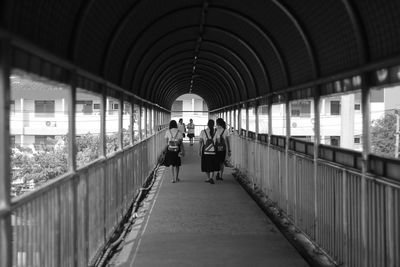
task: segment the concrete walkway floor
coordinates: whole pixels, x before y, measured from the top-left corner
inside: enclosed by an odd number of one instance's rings
[[[181,182],[177,183],[171,183],[171,170],[167,167],[162,176],[158,178],[143,206],[132,231],[128,234],[124,246],[108,265],[121,267],[136,266],[266,266],[272,267],[309,266],[232,176],[232,169],[225,169],[224,181],[220,181],[213,185],[204,182],[206,175],[200,171],[200,158],[198,154],[198,145],[190,146],[185,142],[186,155],[183,159],[180,176]]]

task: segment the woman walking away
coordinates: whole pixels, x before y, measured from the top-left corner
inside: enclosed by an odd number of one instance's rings
[[[201,171],[207,173],[207,178],[204,182],[209,182],[210,184],[214,184],[213,176],[214,178],[214,172],[219,170],[219,165],[217,161],[216,162],[215,137],[214,120],[209,119],[208,124],[208,128],[201,131],[200,138],[199,154],[201,157]]]
[[[177,124],[175,120],[171,120],[169,124],[169,130],[165,133],[165,138],[167,146],[166,148],[165,165],[167,167],[171,166],[172,178],[172,183],[180,181],[179,176],[179,169],[181,165],[181,159],[184,155],[184,147],[182,142],[183,138],[182,133],[178,129]]]
[[[185,138],[185,134],[186,130],[185,124],[183,123],[183,119],[181,118],[180,117],[178,125],[178,129],[181,133],[183,137],[184,138]]]
[[[227,153],[228,151],[228,156],[230,157],[231,155],[230,144],[229,140],[228,131],[226,128],[226,124],[224,120],[222,118],[218,118],[216,121],[217,127],[215,135],[216,143],[216,159],[219,165],[219,170],[216,175],[216,180],[223,180],[222,175],[223,175],[224,167],[224,163],[226,159]]]
[[[193,139],[195,135],[194,134],[195,124],[194,126],[193,121],[191,118],[190,121],[188,125],[187,124],[187,128],[188,134],[187,135],[189,139],[191,147],[192,145],[193,147]]]

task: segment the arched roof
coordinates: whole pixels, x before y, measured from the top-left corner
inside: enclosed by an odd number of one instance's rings
[[[309,0],[305,1],[291,0],[178,0],[172,1],[150,0],[120,0],[116,1],[102,0],[59,0],[55,1],[41,0],[4,0],[3,5],[2,28],[49,52],[113,83],[143,98],[166,108],[170,108],[174,99],[180,95],[191,92],[203,97],[211,110],[217,108],[265,95],[345,71],[359,68],[366,64],[393,57],[398,57],[400,53],[400,0]]]

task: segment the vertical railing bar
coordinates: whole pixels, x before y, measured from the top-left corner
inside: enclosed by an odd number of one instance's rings
[[[237,127],[237,121],[238,115],[236,109],[237,108],[233,108],[233,126],[236,133]]]
[[[134,105],[133,101],[129,101],[130,107],[130,111],[129,109],[130,114],[129,121],[130,126],[129,129],[129,144],[132,145],[134,144]]]
[[[89,214],[89,200],[90,202],[89,193],[89,188],[90,172],[88,169],[85,173],[85,181],[86,179],[85,186],[85,190],[86,190],[85,194],[84,213],[85,218],[84,221],[84,228],[85,226],[84,233],[85,236],[84,241],[84,249],[83,247],[84,253],[83,257],[87,266],[89,263]]]
[[[245,104],[245,109],[246,123],[245,128],[246,126],[246,133],[245,137],[248,138],[249,136],[249,105],[247,104]]]
[[[139,143],[143,138],[142,137],[142,108],[140,104],[140,102],[136,102],[138,103],[136,104],[138,108],[138,114],[135,115],[137,115],[138,129],[138,135],[139,141],[138,139]]]
[[[237,110],[238,116],[237,120],[238,124],[238,127],[239,135],[241,135],[242,123],[242,117],[241,119],[242,113],[241,115],[242,111],[241,106],[239,105]]]
[[[61,188],[57,187],[55,195],[55,197],[57,200],[58,211],[60,211],[55,216],[54,207],[50,207],[50,217],[53,224],[54,230],[57,229],[56,232],[55,237],[53,240],[53,242],[49,242],[55,250],[56,255],[55,260],[57,262],[53,262],[58,266],[61,266],[61,244],[62,222],[61,218],[63,214],[63,210],[61,207]],[[51,239],[51,235],[48,235],[48,238]]]
[[[68,114],[69,118],[68,123],[68,157],[69,169],[72,173],[76,172],[77,165],[76,158],[76,102],[77,77],[75,71],[71,71],[69,83],[70,83],[70,87],[68,91]],[[78,255],[78,250],[77,237],[78,239],[77,213],[76,194],[75,190],[76,190],[74,182],[72,182],[73,186],[73,219],[74,217],[73,224],[73,255]],[[77,257],[74,257],[74,266],[78,266]],[[62,218],[59,218],[59,224],[61,225]],[[58,190],[58,195],[60,195],[60,191]],[[61,246],[61,242],[59,245]]]
[[[10,93],[11,57],[10,59],[11,51],[10,40],[1,38],[0,41],[0,130],[0,147],[3,147],[0,156],[0,211],[5,212],[0,219],[1,223],[0,234],[1,237],[0,242],[0,266],[9,267],[12,265],[12,237],[11,214],[11,205],[10,188],[11,184],[10,159],[9,157],[10,153],[10,126],[9,113]]]
[[[107,111],[106,102],[106,96],[107,98],[106,92],[107,88],[104,84],[101,96],[100,115],[101,119],[100,124],[100,155],[101,157],[105,157],[106,155],[106,137],[105,139],[106,133],[106,109]]]
[[[103,88],[101,97],[100,114],[101,118],[100,133],[100,149],[101,157],[106,157],[107,152],[106,151],[106,112],[107,108],[106,105],[107,89],[107,85],[103,85]],[[103,171],[103,197],[104,195],[103,202],[103,212],[102,216],[103,226],[103,241],[105,244],[105,240],[107,235],[107,216],[106,218],[107,210],[106,204],[107,202],[107,168],[106,163],[101,163],[101,167]]]
[[[289,153],[288,155],[289,149],[289,140],[291,135],[290,120],[290,108],[289,95],[288,92],[285,96],[285,105],[286,113],[285,111],[286,121],[286,129],[285,150],[285,199],[286,210],[288,213],[289,207],[289,200],[288,198],[289,194],[289,190],[288,186],[289,182],[288,183],[289,178],[289,174],[288,170],[289,164],[288,159],[289,161]]]
[[[314,146],[313,167],[314,173],[313,171],[314,199],[314,236],[315,240],[319,240],[318,231],[318,215],[319,217],[318,210],[318,198],[317,194],[318,168],[319,147],[320,143],[320,89],[322,89],[318,86],[314,88]]]
[[[386,220],[386,259],[385,266],[390,267],[395,267],[395,244],[394,217],[394,206],[395,204],[393,196],[393,189],[390,185],[386,185],[386,212],[385,216]]]
[[[272,189],[271,186],[271,174],[270,170],[271,162],[271,150],[270,143],[271,145],[272,126],[272,97],[267,97],[268,121],[268,128],[267,145],[267,171],[268,169],[267,176],[268,174],[267,179],[268,194],[269,196]]]
[[[254,159],[254,174],[257,179],[259,184],[258,186],[261,188],[262,188],[262,180],[259,173],[259,165],[258,163],[260,158],[258,153],[259,149],[258,141],[259,129],[259,117],[258,106],[258,102],[256,101],[254,106],[255,120],[255,139],[253,140],[254,144],[254,151],[255,155],[253,159]]]
[[[119,104],[118,115],[118,141],[119,149],[117,150],[123,150],[124,145],[123,140],[123,110],[124,106],[123,95],[121,95],[118,100]]]
[[[349,262],[349,254],[348,247],[349,249],[348,238],[348,218],[347,213],[348,215],[347,203],[350,203],[348,199],[348,194],[347,183],[348,179],[347,176],[347,172],[343,169],[342,176],[342,206],[343,204],[342,210],[343,215],[342,213],[343,235],[343,261],[345,265],[343,266],[348,266]]]
[[[70,171],[74,173],[76,170],[77,163],[76,165],[76,104],[75,106],[76,100],[77,78],[76,73],[72,71],[70,74],[70,88],[68,92],[69,93],[68,98],[68,114],[69,118],[68,123],[68,141],[69,139],[68,146],[69,144],[68,151],[68,155],[69,167]]]
[[[367,226],[368,215],[367,208],[367,184],[366,177],[368,170],[368,155],[370,151],[370,75],[366,72],[362,77],[361,103],[362,113],[362,139],[363,143],[362,158],[362,166],[361,189],[361,216],[362,246],[362,253],[361,257],[363,266],[367,266],[368,250],[368,244],[367,235],[368,237]]]
[[[148,122],[148,115],[147,106],[146,102],[143,106],[144,114],[144,126],[143,124],[144,134],[145,132],[144,138],[147,138],[148,136],[147,130],[148,124],[147,126]]]

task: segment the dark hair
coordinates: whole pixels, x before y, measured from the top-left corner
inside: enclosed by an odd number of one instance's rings
[[[176,128],[178,128],[177,123],[175,120],[171,120],[169,124],[169,129]]]
[[[225,121],[221,118],[219,118],[216,120],[216,124],[220,126],[224,129],[226,129],[226,125]]]
[[[213,135],[214,133],[214,127],[215,123],[214,120],[210,119],[208,122],[208,124],[207,124],[210,131],[210,134]]]
[[[181,117],[179,120],[179,123],[184,121],[183,120]]]

